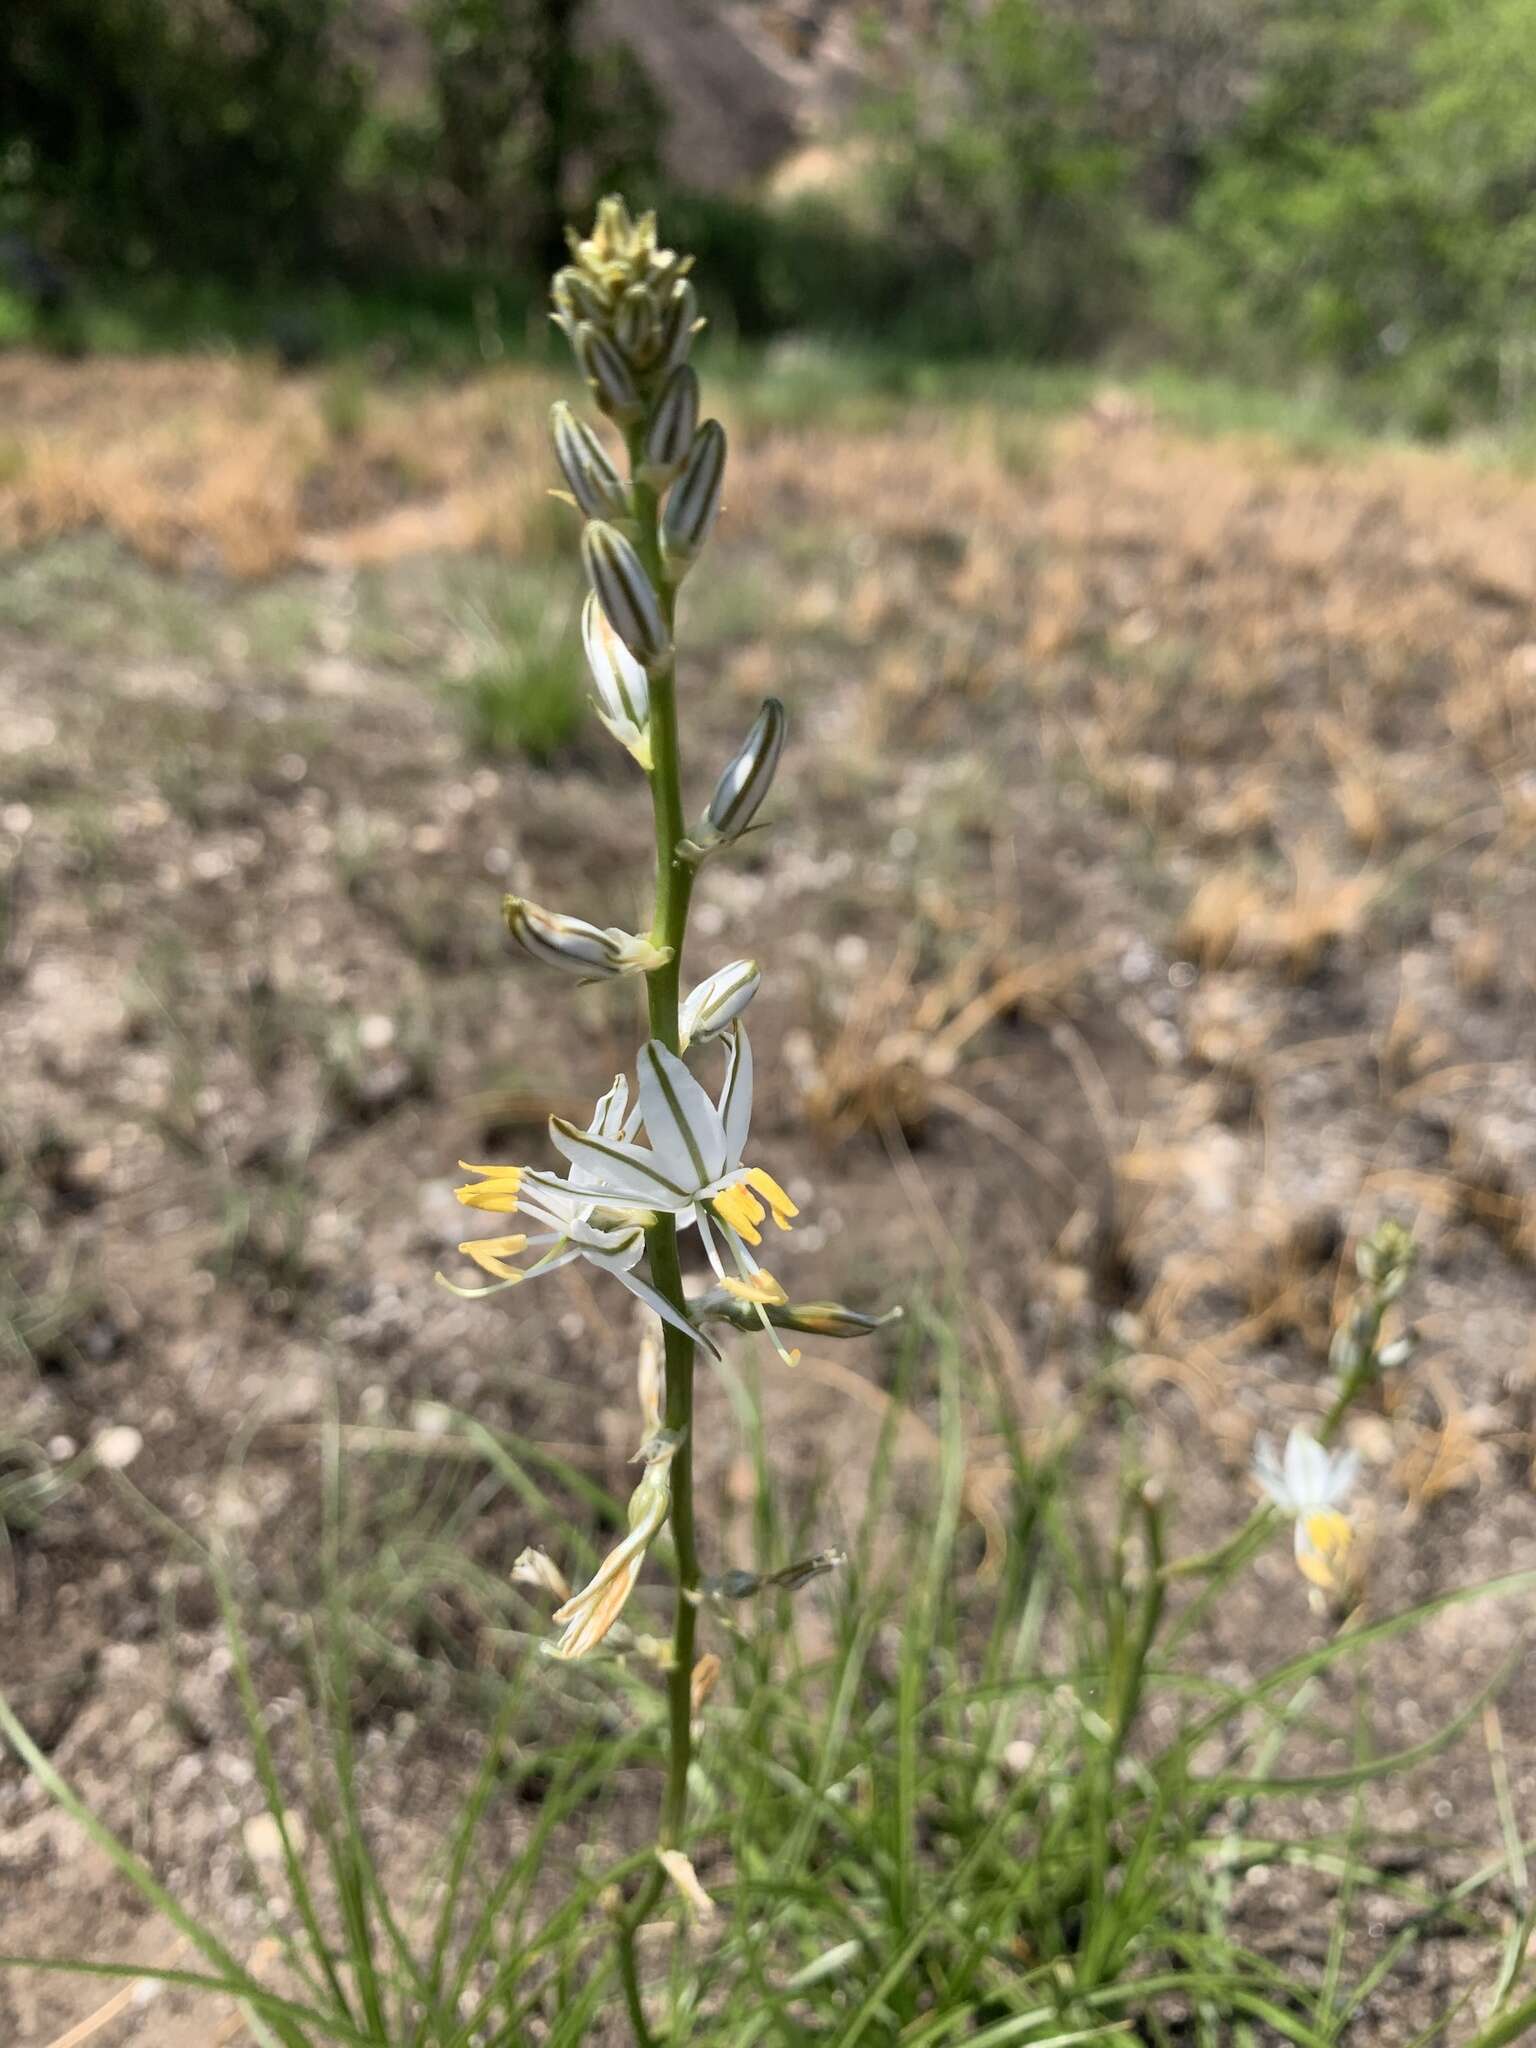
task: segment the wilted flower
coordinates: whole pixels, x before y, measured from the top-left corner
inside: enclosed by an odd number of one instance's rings
[[[1353,1541],[1353,1526],[1342,1508],[1357,1475],[1359,1460],[1354,1452],[1332,1452],[1298,1426],[1291,1429],[1282,1459],[1277,1459],[1272,1442],[1262,1435],[1256,1442],[1254,1474],[1274,1505],[1295,1520],[1295,1548],[1298,1567],[1311,1583],[1329,1592],[1340,1592],[1347,1583],[1347,1565]]]
[[[754,998],[761,984],[761,974],[756,961],[744,959],[729,963],[697,985],[681,1003],[679,1011],[680,1049],[686,1051],[691,1043],[703,1043],[720,1035],[739,1017]]]
[[[580,919],[549,911],[522,898],[510,895],[504,899],[504,917],[512,937],[535,959],[590,978],[609,978],[649,972],[671,959],[671,948],[655,946],[650,940],[615,927],[600,928]]]
[[[560,1638],[549,1646],[551,1654],[570,1660],[583,1656],[603,1640],[622,1611],[636,1582],[650,1543],[666,1521],[670,1506],[670,1467],[681,1438],[664,1430],[649,1441],[642,1452],[647,1468],[628,1505],[629,1535],[605,1558],[592,1579],[557,1610],[553,1618],[564,1627]]]
[[[546,1553],[531,1545],[522,1551],[512,1565],[509,1576],[513,1583],[530,1585],[560,1602],[570,1598],[570,1587],[564,1575]]]

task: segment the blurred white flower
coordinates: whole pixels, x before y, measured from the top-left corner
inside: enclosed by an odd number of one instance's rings
[[[1272,1503],[1295,1521],[1295,1550],[1298,1567],[1309,1582],[1329,1592],[1340,1592],[1347,1582],[1348,1561],[1355,1531],[1343,1507],[1359,1471],[1356,1453],[1331,1451],[1298,1425],[1290,1431],[1282,1457],[1277,1457],[1271,1440],[1261,1435],[1255,1443],[1254,1474]]]

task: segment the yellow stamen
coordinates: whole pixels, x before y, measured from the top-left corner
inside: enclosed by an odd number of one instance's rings
[[[470,1258],[483,1269],[499,1279],[517,1281],[526,1277],[519,1269],[506,1265],[504,1260],[525,1250],[528,1242],[526,1235],[515,1234],[509,1236],[468,1241],[458,1245],[459,1251]]]
[[[477,1165],[460,1161],[461,1169],[484,1176],[482,1185],[466,1184],[455,1189],[456,1198],[464,1205],[493,1213],[513,1213],[519,1205],[519,1193],[524,1170],[517,1166]]]
[[[786,1290],[766,1269],[757,1268],[750,1280],[728,1277],[722,1281],[723,1290],[739,1300],[756,1305],[770,1307],[784,1305],[788,1299]]]
[[[756,1226],[764,1219],[764,1209],[749,1189],[740,1184],[736,1184],[711,1197],[711,1205],[723,1221],[749,1244],[755,1245],[761,1242],[761,1235]]]
[[[799,1215],[798,1207],[776,1181],[763,1168],[751,1168],[746,1176],[748,1184],[762,1196],[772,1214],[775,1225],[782,1230],[790,1229],[790,1219]]]
[[[1319,1510],[1300,1517],[1297,1526],[1296,1554],[1298,1566],[1309,1582],[1327,1591],[1338,1591],[1345,1581],[1347,1562],[1353,1539],[1353,1531],[1347,1517],[1335,1510]]]

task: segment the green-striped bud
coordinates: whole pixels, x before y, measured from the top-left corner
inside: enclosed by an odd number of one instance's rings
[[[767,1303],[760,1305],[720,1286],[694,1298],[690,1305],[695,1318],[718,1320],[750,1333],[760,1330],[763,1314],[774,1327],[841,1341],[867,1336],[902,1319],[904,1312],[899,1304],[880,1314],[864,1313],[833,1301]]]
[[[706,544],[720,510],[726,454],[726,435],[718,421],[709,420],[697,429],[682,472],[668,495],[663,515],[661,537],[663,560],[670,582],[680,581]]]
[[[588,577],[607,618],[619,638],[650,674],[659,671],[672,656],[672,642],[658,596],[632,544],[611,525],[595,519],[583,530],[582,551]]]
[[[645,429],[639,476],[654,488],[664,488],[687,462],[695,439],[698,417],[699,391],[697,375],[684,364],[671,373],[662,388]]]
[[[628,495],[622,479],[595,432],[575,415],[568,403],[559,400],[550,411],[556,458],[579,508],[586,518],[625,518],[629,511]]]
[[[590,978],[613,978],[651,971],[669,962],[672,950],[618,928],[599,928],[586,921],[550,911],[510,894],[504,901],[504,917],[511,936],[529,955],[545,963]]]
[[[613,336],[618,347],[632,363],[643,364],[654,352],[656,337],[656,313],[651,294],[640,286],[632,286],[622,296],[613,320]]]
[[[598,714],[609,731],[648,774],[653,766],[650,727],[649,683],[646,673],[615,634],[594,593],[589,592],[584,602],[581,625],[583,644],[597,694]]]
[[[761,973],[756,962],[744,959],[730,963],[696,986],[680,1005],[679,1018],[680,1050],[686,1050],[691,1043],[703,1043],[718,1036],[747,1008],[761,985]]]
[[[737,839],[747,830],[769,790],[782,749],[786,727],[784,707],[777,698],[766,699],[745,741],[724,769],[706,810],[679,849],[683,857],[696,863],[721,846]]]
[[[687,360],[693,342],[704,323],[699,319],[697,295],[693,286],[686,278],[681,278],[673,288],[662,311],[658,339],[659,368],[664,375]]]
[[[839,1568],[847,1562],[846,1553],[839,1549],[828,1549],[775,1571],[761,1574],[738,1568],[702,1579],[697,1594],[689,1597],[721,1601],[742,1600],[767,1589],[776,1589],[794,1592],[813,1580]]]
[[[625,358],[611,339],[591,324],[583,323],[576,330],[574,345],[577,361],[601,409],[620,425],[629,425],[642,416],[644,408]]]

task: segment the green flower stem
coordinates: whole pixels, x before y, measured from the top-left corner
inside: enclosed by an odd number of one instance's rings
[[[699,1584],[692,1483],[693,1342],[669,1324],[664,1333],[666,1426],[681,1438],[671,1469],[671,1518],[678,1582],[672,1663],[668,1676],[670,1736],[668,1781],[659,1837],[663,1849],[679,1846],[685,1822],[691,1743],[691,1688],[697,1609],[690,1596]],[[679,1051],[679,991],[693,870],[676,852],[684,834],[674,669],[670,663],[650,684],[651,784],[657,848],[657,877],[652,942],[672,949],[669,962],[646,976],[650,1033],[675,1053]],[[661,570],[657,493],[638,481],[633,490],[638,553],[661,598],[669,629],[674,627],[675,593]],[[668,1301],[687,1314],[675,1219],[663,1216],[647,1233],[651,1281]]]
[[[665,1424],[681,1438],[671,1466],[671,1523],[678,1580],[672,1651],[668,1676],[668,1773],[658,1831],[658,1848],[679,1848],[685,1832],[691,1748],[691,1688],[697,1616],[693,1595],[699,1582],[692,1479],[692,1444],[694,1343],[669,1324],[664,1328]],[[672,949],[670,960],[646,976],[649,1033],[674,1052],[679,1051],[679,991],[694,869],[676,853],[684,834],[674,670],[671,664],[650,679],[651,788],[655,823],[657,869],[652,943]],[[651,2042],[640,2001],[634,1939],[640,1923],[653,1909],[665,1879],[657,1867],[631,1903],[619,1930],[621,1976],[633,2031],[642,2048]],[[636,549],[661,599],[669,628],[674,624],[675,596],[661,569],[657,492],[637,480],[633,486]],[[662,1216],[646,1233],[651,1284],[686,1315],[676,1220]],[[630,452],[632,471],[639,454],[632,438]]]

